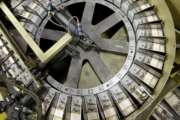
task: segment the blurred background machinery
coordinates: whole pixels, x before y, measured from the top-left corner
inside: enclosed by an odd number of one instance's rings
[[[180,41],[180,25],[179,21],[180,17],[180,0],[0,0],[0,100],[0,120],[74,120],[147,120],[180,120],[180,115]]]

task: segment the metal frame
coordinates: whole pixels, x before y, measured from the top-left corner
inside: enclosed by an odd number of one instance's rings
[[[163,76],[158,84],[158,86],[156,90],[155,91],[155,96],[159,97],[157,98],[151,102],[145,104],[143,108],[137,111],[128,118],[129,119],[135,118],[135,117],[139,118],[144,119],[144,118],[146,119],[151,112],[153,110],[151,109],[150,112],[147,109],[153,108],[158,104],[158,99],[162,98],[161,94],[166,82],[163,82],[167,80],[170,73],[171,68],[172,68],[171,64],[174,60],[175,55],[174,55],[172,51],[175,51],[175,48],[173,48],[174,42],[175,44],[175,39],[174,34],[172,29],[173,23],[171,19],[168,14],[170,13],[167,11],[162,12],[162,10],[166,10],[164,9],[161,10],[157,9],[160,11],[158,11],[164,21],[166,21],[167,24],[165,24],[165,32],[167,37],[169,41],[167,43],[167,52],[170,53],[171,53],[169,57],[169,53],[168,55],[165,64],[166,69],[164,69],[163,74]],[[46,57],[47,61],[53,56],[49,57],[49,58],[46,56],[43,56],[47,54],[45,52],[44,54],[41,50],[29,35],[20,24],[21,29],[22,28],[19,32],[22,32],[23,29],[27,35],[27,36],[24,34],[20,34],[23,35],[26,39],[24,40],[30,40],[28,39],[26,38],[28,35],[31,41],[33,41],[36,47],[35,48],[40,49],[41,53],[40,51],[41,54],[38,53],[38,51],[33,51],[37,53],[36,55],[39,57],[39,55],[41,56],[41,60],[44,60]],[[166,9],[166,4],[161,0],[157,0],[157,3],[156,0],[149,0],[151,1],[155,1],[151,3],[158,4],[162,4],[160,5],[163,9],[164,6]],[[58,49],[54,50],[53,49],[53,47],[50,53],[52,52],[52,56],[53,54],[53,51],[56,51]],[[2,3],[0,3],[0,7],[2,7]],[[4,13],[8,16],[9,18],[8,13]],[[11,21],[12,23],[16,21]],[[8,12],[8,8],[5,6],[7,9]],[[15,16],[14,19],[16,20]],[[15,22],[19,23],[18,21]],[[20,29],[19,27],[17,30]],[[166,15],[166,16],[164,15],[165,13]],[[166,17],[167,15],[168,17],[168,18]],[[60,41],[59,39],[58,43]],[[176,77],[179,78],[179,77],[180,76]],[[5,5],[4,2],[3,4]],[[9,19],[11,20],[10,17]],[[29,44],[31,43],[30,41]],[[33,46],[34,48],[34,45],[32,45]],[[171,46],[173,47],[168,47]],[[11,17],[13,17],[12,15]],[[34,50],[36,49],[32,49]],[[57,46],[58,48],[58,45]],[[151,104],[152,103],[154,104]]]
[[[162,93],[163,95],[163,89],[164,89],[169,78],[171,71],[173,67],[174,59],[175,61],[176,45],[176,38],[174,30],[174,24],[172,16],[168,7],[165,0],[148,0],[150,3],[156,6],[158,6],[157,8],[157,12],[160,17],[164,22],[164,29],[165,35],[167,39],[166,44],[166,49],[167,53],[166,58],[164,65],[164,68],[162,72],[162,76],[158,83],[154,92],[156,93],[152,96],[154,99],[151,98],[148,100],[147,101],[142,108],[136,111],[126,119],[129,120],[133,120],[131,119],[140,120],[144,120],[148,119],[148,118],[151,114],[153,110],[160,101],[159,99],[163,99]]]
[[[0,2],[0,7],[1,9],[7,17],[17,30],[23,38],[25,42],[26,42],[36,55],[41,61],[41,62],[46,63],[49,61],[58,53],[72,40],[72,36],[71,35],[67,33],[61,38],[50,48],[45,52],[44,53],[41,49],[32,38],[28,33],[23,27],[17,19],[9,9],[4,2]]]

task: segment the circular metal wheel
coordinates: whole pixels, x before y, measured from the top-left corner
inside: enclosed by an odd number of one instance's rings
[[[148,104],[150,104],[157,95],[155,92],[159,86],[158,83],[165,84],[169,76],[170,70],[166,71],[166,75],[162,74],[165,70],[164,64],[169,60],[169,51],[173,46],[165,47],[169,44],[166,41],[166,34],[164,31],[164,23],[166,26],[166,20],[162,25],[162,20],[157,14],[152,4],[145,0],[63,0],[63,2],[58,0],[52,0],[54,6],[58,8],[63,6],[72,16],[77,16],[81,22],[82,28],[87,35],[86,39],[88,42],[92,42],[96,45],[88,45],[88,49],[84,48],[84,44],[70,44],[61,52],[55,57],[53,61],[49,63],[46,68],[47,77],[40,81],[45,90],[39,95],[42,100],[43,114],[50,120],[58,119],[73,120],[96,120],[100,119],[117,120],[133,116],[139,109]],[[19,17],[22,24],[35,40],[40,47],[45,51],[67,32],[62,28],[53,25],[51,20],[55,21],[54,16],[49,20],[47,11],[49,0],[44,0],[34,1],[29,0],[21,1],[22,0],[16,1],[12,0],[11,4],[14,12]],[[37,86],[37,83],[32,80],[34,78],[22,61],[15,62],[17,55],[15,55],[8,57],[3,65],[8,76],[14,77],[17,81],[21,81],[28,87]],[[33,57],[25,46],[26,54],[33,58]],[[75,41],[76,37],[73,37],[73,41]],[[170,60],[169,65],[173,64]],[[23,72],[21,68],[25,69]],[[9,49],[4,50],[8,51]]]

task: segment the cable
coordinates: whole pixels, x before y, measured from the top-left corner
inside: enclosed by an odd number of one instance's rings
[[[68,33],[71,34],[70,29],[70,24],[72,20],[76,20],[77,24],[77,31],[79,34],[77,35],[82,36],[82,28],[78,17],[76,16],[72,16],[68,21],[67,29],[68,28],[67,30],[64,26],[63,26],[58,23],[54,22],[51,18],[52,17],[54,17],[56,21],[58,21],[54,15],[53,12],[53,8],[54,8],[52,4],[52,0],[49,0],[48,5],[48,10],[47,8],[48,12],[48,15],[50,22],[57,26],[65,29],[65,31],[66,29]]]
[[[78,17],[77,16],[73,16],[69,19],[69,23],[74,19],[76,19],[76,22],[80,23],[78,22],[80,22]]]
[[[72,16],[68,21],[68,27],[72,21],[72,20],[76,20],[77,23],[81,23],[79,22],[79,18],[76,16]]]
[[[50,22],[52,23],[56,26],[57,26],[66,30],[66,28],[60,24],[58,23],[57,23],[50,18],[54,17],[56,21],[57,21],[57,20],[52,11],[53,9],[52,2],[53,1],[49,0],[47,12],[48,12],[48,17]]]
[[[67,29],[63,26],[55,22],[50,18],[49,21],[55,25],[66,30]]]

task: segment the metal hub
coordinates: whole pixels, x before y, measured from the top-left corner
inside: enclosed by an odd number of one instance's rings
[[[80,0],[75,2],[70,1],[63,4],[66,8],[71,5],[80,3],[84,4],[84,9],[82,15],[81,22],[82,28],[85,34],[84,39],[80,39],[78,44],[73,45],[73,51],[77,51],[77,55],[72,56],[71,61],[66,79],[62,81],[60,80],[55,80],[54,76],[49,75],[47,79],[48,83],[54,87],[59,90],[63,90],[64,92],[68,92],[68,94],[78,94],[78,91],[82,91],[79,93],[82,95],[95,94],[101,92],[110,88],[121,80],[127,72],[133,61],[135,53],[135,45],[136,47],[135,38],[135,34],[133,28],[128,19],[120,9],[107,2],[101,1],[94,1],[88,0],[84,3],[84,2]],[[81,76],[81,72],[83,65],[84,61],[89,63],[102,84],[102,85],[98,86],[94,86],[94,88],[88,89],[77,90],[73,88],[78,88],[79,81]],[[117,69],[121,69],[115,73],[117,75],[112,74],[110,68],[109,69],[100,56],[101,51],[102,52],[113,54],[127,57],[126,61],[122,68]],[[124,26],[127,32],[123,33],[128,36],[128,40],[121,40],[123,41],[117,40],[109,39],[102,36],[102,34],[113,27],[119,23],[122,25],[117,29],[120,30]],[[93,19],[97,19],[93,17],[95,13],[95,5],[99,4],[113,11],[110,15],[106,16],[105,18],[95,25],[92,24]],[[53,40],[58,37],[52,36],[52,32],[48,34],[47,32],[46,36],[51,36],[53,38],[48,37],[48,39]],[[58,65],[61,61],[57,60]],[[60,83],[56,81],[61,81]],[[54,65],[57,66],[57,64]]]

